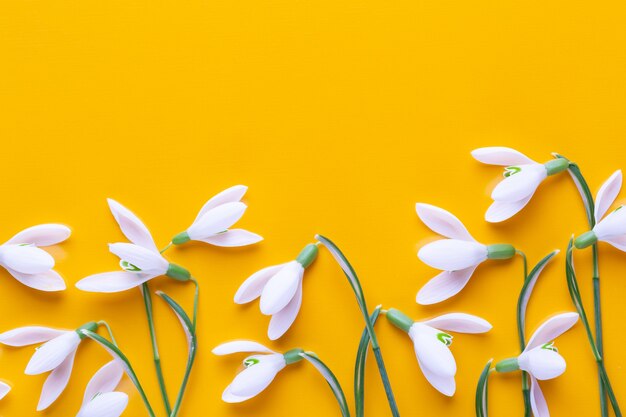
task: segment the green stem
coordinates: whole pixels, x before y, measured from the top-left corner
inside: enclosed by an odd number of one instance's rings
[[[156,373],[165,409],[169,416],[171,412],[171,407],[165,384],[161,363],[156,336],[153,313],[151,296],[148,282],[142,283],[142,291],[147,317],[153,353],[153,359],[155,366]]]
[[[194,283],[195,287],[194,296],[194,302],[192,320],[192,328],[195,333],[196,328],[197,316],[199,301],[199,285],[198,281],[194,278],[193,277],[189,280]]]
[[[113,344],[116,346],[118,345],[114,336],[111,328],[107,322],[103,320],[96,322],[100,325],[101,325],[105,326]]]
[[[160,250],[160,252],[161,254],[168,250],[173,244],[172,242],[169,242],[164,248]]]
[[[195,361],[196,351],[196,347],[192,346],[190,349],[187,363],[184,376],[181,385],[173,408],[170,414],[170,417],[177,417],[181,406],[184,395],[193,366]]]
[[[527,373],[523,371],[521,376],[522,380],[522,391],[524,403],[524,417],[531,417],[531,411],[530,394],[529,381]],[[518,327],[518,333],[521,353],[526,347],[525,338],[524,320],[519,316],[522,313],[518,307],[518,316],[517,321]],[[521,256],[523,263],[523,268],[524,274],[523,281],[525,284],[528,277],[528,266],[526,254],[520,250],[516,250],[516,253]]]

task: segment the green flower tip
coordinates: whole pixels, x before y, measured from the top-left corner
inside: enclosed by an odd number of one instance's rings
[[[518,359],[516,358],[509,358],[502,360],[496,364],[495,368],[497,372],[502,373],[511,372],[516,371],[520,369],[519,366]]]
[[[83,339],[87,336],[83,333],[83,330],[87,330],[95,333],[97,330],[98,326],[99,326],[97,322],[95,322],[91,321],[91,322],[86,323],[76,329],[77,334],[78,334],[81,339]]]
[[[287,365],[301,361],[304,358],[300,355],[305,352],[304,351],[304,350],[300,348],[296,348],[288,351],[283,354],[283,356]]]
[[[390,308],[386,314],[386,318],[395,326],[404,331],[408,333],[410,328],[415,323],[412,319],[402,312],[394,308]]]
[[[191,275],[188,270],[176,264],[170,263],[167,270],[166,275],[171,278],[181,281],[187,281],[191,279]]]
[[[487,246],[487,250],[488,254],[487,255],[488,259],[509,259],[515,256],[516,250],[512,245],[508,244],[493,244]]]
[[[189,241],[190,239],[189,235],[188,235],[187,231],[185,231],[178,234],[172,238],[172,243],[175,245],[180,245],[185,243]]]
[[[587,232],[586,232],[581,235],[574,240],[574,246],[578,249],[583,249],[592,245],[596,243],[598,239],[594,232],[592,230]]]
[[[303,267],[303,268],[307,268],[316,259],[319,252],[318,246],[315,244],[307,244],[304,248],[300,253],[296,259],[296,261],[300,263]]]

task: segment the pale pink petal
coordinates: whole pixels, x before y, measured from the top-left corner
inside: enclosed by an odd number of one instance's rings
[[[494,201],[485,213],[485,221],[492,223],[498,223],[507,220],[515,215],[525,207],[531,199],[534,193],[525,198],[517,201]]]
[[[118,386],[124,373],[124,369],[116,359],[115,359],[102,366],[92,377],[86,387],[83,399],[83,407],[94,398],[97,394],[111,392]]]
[[[27,286],[41,291],[52,292],[65,290],[66,286],[65,282],[59,273],[51,269],[45,272],[37,274],[26,274],[7,268],[6,269],[18,281]]]
[[[238,202],[232,202],[220,205],[206,212],[195,222],[187,230],[188,236],[193,240],[201,240],[216,234],[227,230],[242,217],[247,207],[244,203]]]
[[[121,271],[117,271],[113,272],[108,272],[92,275],[85,278],[76,283],[76,287],[84,291],[106,293],[111,293],[123,291],[134,288],[155,277],[155,275]]]
[[[546,400],[541,390],[537,380],[531,376],[530,378],[531,380],[530,394],[531,406],[533,413],[533,417],[548,417],[550,416]]]
[[[243,304],[252,301],[260,296],[265,285],[285,264],[271,266],[260,270],[253,274],[242,283],[234,297],[235,304]]]
[[[128,209],[116,201],[111,198],[107,199],[110,209],[122,232],[131,242],[154,251],[159,251],[148,229],[138,217]]]
[[[0,381],[0,400],[1,400],[10,392],[11,388],[12,387],[8,384],[4,382]]]
[[[167,271],[169,264],[159,252],[150,250],[138,245],[130,243],[114,243],[109,245],[109,250],[122,260],[126,261],[140,269],[144,273],[146,273],[158,275],[163,274]]]
[[[247,353],[251,352],[268,353],[275,353],[275,352],[259,343],[253,341],[241,340],[223,343],[219,345],[212,350],[212,353],[216,355],[226,355],[236,353]]]
[[[441,208],[429,204],[421,203],[416,203],[416,211],[422,222],[434,232],[451,239],[455,239],[471,241],[475,241],[460,220],[451,213]]]
[[[271,340],[275,340],[279,338],[288,330],[295,320],[301,307],[302,299],[302,284],[301,282],[294,296],[287,306],[272,316],[268,330],[268,338]]]
[[[12,245],[4,245],[0,246],[0,263],[7,268],[23,273],[32,274],[43,273],[53,268],[55,263],[54,258],[47,252],[35,246],[21,245]]]
[[[80,411],[77,417],[118,417],[123,413],[127,406],[128,402],[128,394],[121,392],[108,392],[99,395],[85,405]]]
[[[599,222],[606,212],[616,199],[620,191],[622,184],[622,174],[621,170],[617,170],[605,181],[599,190],[596,197],[594,212],[596,222]]]
[[[45,343],[36,349],[24,372],[28,375],[35,375],[50,371],[60,365],[71,355],[75,352],[81,340],[76,331],[68,331],[63,334]]]
[[[571,328],[578,321],[579,315],[574,312],[570,312],[564,313],[552,317],[545,321],[533,334],[526,347],[525,352],[545,344],[551,342],[559,336]]]
[[[257,243],[263,240],[261,236],[243,229],[229,229],[227,231],[203,238],[197,240],[217,246],[224,247],[238,247],[245,246]]]
[[[444,271],[433,278],[422,287],[418,293],[416,299],[417,303],[424,305],[434,304],[445,300],[455,295],[463,289],[468,282],[477,266],[455,271]]]
[[[55,368],[54,368],[44,383],[37,408],[37,411],[41,411],[47,408],[61,395],[68,383],[73,366],[76,350],[74,350]]]
[[[66,240],[70,236],[71,231],[67,226],[59,224],[43,224],[30,227],[18,233],[5,243],[8,244],[31,244],[37,246],[48,246],[56,244]]]
[[[506,166],[526,164],[531,164],[536,162],[520,152],[508,147],[485,147],[472,150],[471,155],[478,161],[486,164],[495,165]]]
[[[236,185],[225,190],[219,193],[206,202],[199,212],[194,222],[197,222],[205,213],[218,206],[227,203],[240,201],[246,192],[249,187],[242,185]]]
[[[68,332],[68,330],[62,330],[39,326],[26,326],[7,331],[0,334],[0,343],[9,346],[19,347],[24,346],[46,342],[62,335]]]
[[[301,264],[296,261],[291,261],[278,271],[267,283],[264,287],[260,299],[260,308],[262,313],[266,315],[272,315],[283,309],[293,298],[303,277],[304,269]]]
[[[233,395],[240,397],[249,397],[257,395],[265,389],[273,380],[279,371],[285,367],[285,362],[282,355],[271,355],[259,363],[245,369],[236,376],[230,385],[230,390]]]
[[[547,176],[546,168],[542,165],[529,165],[523,166],[521,171],[510,176],[501,181],[493,190],[491,196],[495,201],[505,201],[512,202],[522,200],[532,195],[540,184]]]
[[[452,239],[442,239],[427,244],[418,250],[418,256],[421,261],[434,268],[446,271],[457,271],[475,266],[486,260],[488,255],[487,247],[481,243]]]
[[[492,326],[489,322],[479,317],[473,315],[462,313],[450,313],[421,322],[424,324],[442,330],[463,333],[475,334],[478,333],[484,333],[490,330]]]

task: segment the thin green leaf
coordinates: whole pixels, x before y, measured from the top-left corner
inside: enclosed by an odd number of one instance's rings
[[[363,417],[364,413],[365,367],[368,348],[370,340],[369,334],[366,327],[362,333],[356,357],[354,383],[356,414],[357,417]],[[373,326],[376,322],[381,310],[381,306],[377,306],[370,317]]]
[[[312,352],[303,352],[299,355],[310,362],[320,373],[325,378],[333,393],[339,405],[343,417],[350,417],[350,411],[343,391],[336,377],[327,365],[323,362]]]
[[[590,229],[594,227],[595,223],[594,205],[593,196],[586,181],[583,176],[578,165],[570,161],[569,163],[568,172],[573,180],[581,196],[585,209]],[[570,160],[559,154],[553,154],[556,158],[560,158]]]
[[[482,372],[479,379],[476,392],[475,404],[476,412],[477,417],[488,417],[488,379],[490,372],[490,370],[493,359],[490,359],[487,363]]]

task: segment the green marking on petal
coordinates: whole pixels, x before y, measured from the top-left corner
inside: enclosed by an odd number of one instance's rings
[[[556,346],[554,346],[554,340],[553,342],[547,343],[541,346],[541,349],[552,350],[550,351],[558,352],[558,350]]]
[[[120,261],[120,265],[125,271],[132,272],[138,272],[142,271],[140,268],[135,265],[130,263],[130,262],[123,260]]]
[[[508,166],[510,167],[506,167],[504,172],[503,175],[506,179],[507,178],[522,171],[522,168],[517,166]]]
[[[260,360],[256,358],[248,358],[243,361],[243,365],[247,368],[257,364],[261,361]]]
[[[453,336],[449,334],[442,332],[441,332],[437,334],[437,339],[441,342],[447,346],[450,346],[452,343]]]

